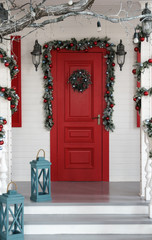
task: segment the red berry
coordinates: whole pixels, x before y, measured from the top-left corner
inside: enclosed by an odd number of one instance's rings
[[[107,91],[105,92],[108,94],[111,92]]]
[[[139,110],[140,109],[139,106],[136,106],[136,110]]]
[[[7,124],[7,122],[5,118],[3,121],[3,124]]]
[[[134,49],[135,52],[138,52],[139,50],[138,46],[137,48],[136,46]]]
[[[85,49],[85,52],[88,52],[88,49]]]
[[[1,130],[3,127],[3,125],[1,123],[0,126]]]
[[[14,86],[11,88],[15,91],[16,91],[16,87]]]
[[[105,46],[108,47],[109,47],[109,44],[107,42]]]
[[[48,48],[48,45],[46,44],[43,46],[46,48]]]
[[[5,92],[5,88],[1,88],[1,92]]]
[[[142,42],[146,39],[144,37],[140,37],[140,41]]]
[[[146,96],[148,96],[148,91],[145,91],[144,94]]]
[[[0,142],[0,145],[3,145],[4,143],[4,141],[2,139]]]
[[[149,59],[148,62],[151,63],[152,63],[152,59]]]
[[[70,46],[73,47],[75,45],[72,43],[70,43]]]
[[[49,114],[48,119],[51,119],[53,117],[50,115]]]
[[[52,86],[50,85],[47,87],[50,89],[52,89]]]
[[[110,80],[113,81],[114,81],[114,77],[111,77]]]
[[[136,69],[133,69],[132,72],[134,74],[136,74]]]
[[[15,71],[17,69],[19,68],[16,66],[14,66]]]
[[[115,65],[114,61],[112,64],[113,68]]]
[[[51,68],[54,66],[51,64],[48,66]]]
[[[44,57],[47,59],[48,57],[47,53]]]
[[[44,103],[47,103],[49,101],[46,99],[44,99]]]
[[[133,99],[136,103],[137,98],[133,98]]]
[[[45,74],[44,79],[47,79],[47,76]]]
[[[58,47],[55,49],[58,51],[61,49]]]
[[[7,100],[10,101],[13,99],[10,97],[8,97]]]
[[[109,120],[109,117],[106,117],[106,120]]]
[[[11,105],[11,109],[15,108],[15,105]]]
[[[3,58],[3,56],[4,55],[0,54],[0,58]]]
[[[97,45],[97,41],[94,41],[94,45]]]
[[[9,65],[8,61],[7,63],[6,61],[5,66],[8,67]]]
[[[110,104],[110,107],[113,108],[114,106],[114,104]]]

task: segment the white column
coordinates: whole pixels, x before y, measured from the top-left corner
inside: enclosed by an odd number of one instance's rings
[[[0,150],[0,194],[6,192],[8,182],[11,180],[11,169],[12,153],[12,149],[11,138],[12,140],[11,133],[11,117],[10,102],[7,100],[1,97],[0,98],[0,116],[6,118],[7,122],[6,126],[5,124],[4,127],[6,132],[6,136],[4,140],[5,144],[4,142],[3,148],[4,149]],[[11,83],[10,72],[9,68],[5,67],[4,64],[0,63],[0,86],[9,88],[11,87]],[[0,44],[0,48],[4,49],[7,53],[8,56],[12,56],[10,54],[10,41],[2,41],[4,42]]]
[[[149,162],[147,162],[147,154],[146,149],[147,147],[145,141],[144,132],[142,126],[144,120],[148,118],[150,118],[151,100],[149,96],[143,96],[141,100],[141,151],[140,172],[141,181],[140,190],[141,196],[146,198],[144,199],[148,200],[149,198],[149,187],[147,183],[146,185],[146,177],[148,178],[148,182],[150,177],[149,172]],[[145,41],[141,43],[141,63],[145,62],[146,61],[150,58],[152,58],[152,41],[149,37],[149,39],[148,43],[145,39]],[[144,73],[141,74],[141,87],[146,87],[144,88],[148,89],[152,86],[151,81],[151,75],[152,77],[151,66],[149,69],[145,69]],[[145,7],[145,3],[148,2],[148,7],[151,11],[152,9],[152,1],[140,1],[142,11]]]

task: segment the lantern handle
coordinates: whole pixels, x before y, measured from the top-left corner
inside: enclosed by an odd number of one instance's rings
[[[44,155],[44,159],[45,157],[45,151],[42,149],[40,149],[37,154],[36,158],[37,160],[40,152],[41,151],[43,151]]]
[[[15,190],[17,191],[17,186],[15,182],[11,181],[8,185],[7,188],[7,194],[9,190],[9,186],[12,184],[16,185],[15,186]]]

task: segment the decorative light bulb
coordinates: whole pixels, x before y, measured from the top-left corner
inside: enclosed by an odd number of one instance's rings
[[[73,5],[73,1],[71,0],[69,0],[68,5],[71,5],[69,6]]]
[[[137,32],[135,30],[133,41],[135,44],[139,42],[139,37]]]
[[[101,24],[99,20],[97,22],[97,31],[100,32],[101,30]]]

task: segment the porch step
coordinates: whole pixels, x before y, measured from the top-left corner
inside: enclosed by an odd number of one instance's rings
[[[93,214],[89,215],[84,214],[58,215],[44,215],[25,215],[25,234],[51,234],[49,235],[56,234],[152,234],[152,220],[147,217],[147,215],[111,215],[97,214],[93,215]]]
[[[118,235],[85,235],[86,234],[80,235],[79,234],[77,235],[45,235],[45,238],[44,235],[32,235],[32,238],[31,235],[25,235],[25,236],[24,240],[102,240],[100,239],[105,240],[150,240],[152,239],[152,235]]]

